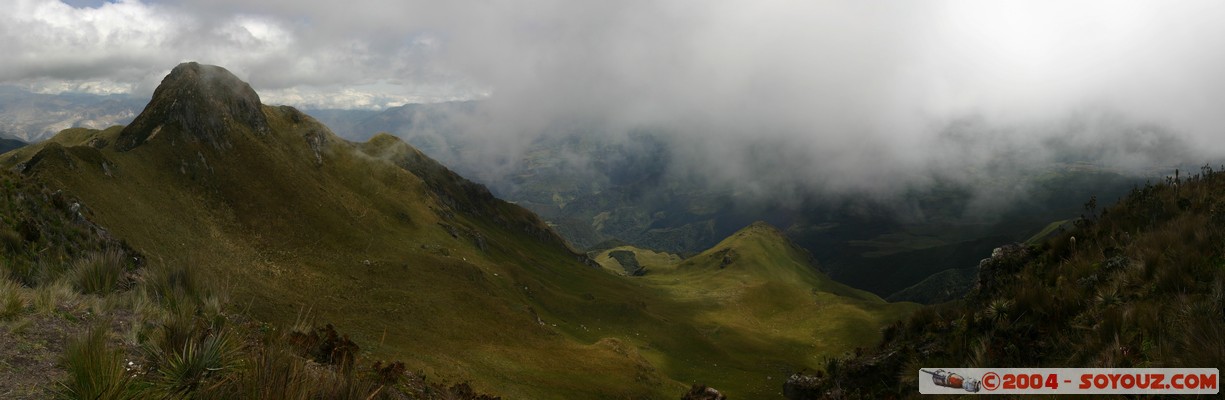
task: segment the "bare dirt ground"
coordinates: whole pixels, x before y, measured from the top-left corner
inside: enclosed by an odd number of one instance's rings
[[[11,320],[0,322],[0,399],[52,399],[61,382],[68,376],[67,372],[59,363],[69,342],[82,334],[94,323],[106,323],[111,326],[110,332],[121,332],[131,321],[133,315],[125,309],[103,315],[95,315],[79,306],[73,307],[62,303],[55,311],[48,313],[37,312],[25,314]],[[113,336],[111,345],[122,345],[120,339]]]

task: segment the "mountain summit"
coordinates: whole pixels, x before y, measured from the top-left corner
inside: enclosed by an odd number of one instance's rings
[[[222,67],[190,62],[179,64],[167,75],[156,89],[148,106],[122,131],[117,140],[117,147],[121,151],[133,149],[167,129],[176,130],[217,149],[229,148],[231,144],[227,136],[231,130],[244,128],[258,134],[263,134],[269,131],[268,121],[261,109],[261,102],[257,93],[246,83]]]

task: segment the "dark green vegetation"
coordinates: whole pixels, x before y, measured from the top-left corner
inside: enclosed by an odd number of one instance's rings
[[[19,140],[0,137],[0,154],[22,147],[26,145],[26,143]]]
[[[80,392],[190,394],[198,397],[351,398],[395,389],[413,398],[430,398],[427,393],[487,393],[514,398],[674,398],[698,381],[713,384],[733,398],[777,397],[786,373],[816,366],[825,358],[878,340],[880,327],[907,314],[914,305],[886,303],[876,296],[838,284],[816,270],[808,255],[771,228],[757,224],[692,258],[636,279],[608,273],[571,248],[530,211],[500,200],[392,136],[379,134],[363,144],[343,141],[316,120],[292,108],[265,106],[248,86],[220,68],[183,63],[164,80],[146,109],[128,126],[103,130],[69,129],[47,141],[2,155],[0,163],[24,176],[14,182],[73,193],[57,210],[71,210],[76,203],[90,226],[105,227],[107,237],[124,238],[123,267],[95,263],[113,259],[100,244],[89,253],[68,249],[31,253],[12,269],[60,293],[66,291],[110,305],[89,315],[114,317],[104,347],[83,335],[84,347],[53,343],[44,348],[70,348],[69,371],[81,364],[104,382],[84,382],[76,372],[54,376]],[[142,374],[134,380],[108,379],[118,355],[141,358]],[[445,388],[423,384],[426,374],[439,381],[472,383]],[[23,241],[22,218],[13,219],[8,237]],[[72,265],[77,272],[44,279],[44,273]],[[21,300],[29,298],[34,283],[23,282]],[[271,386],[287,393],[260,392]]]
[[[976,276],[976,271],[971,268],[955,269],[951,268],[936,273],[912,286],[894,293],[887,300],[894,301],[910,301],[927,304],[934,304],[960,298],[972,287],[973,281]]]
[[[715,244],[753,221],[763,220],[783,229],[788,237],[814,254],[832,278],[889,299],[932,303],[950,300],[965,293],[978,261],[1001,244],[1025,240],[1050,222],[1079,215],[1082,199],[1094,194],[1113,201],[1139,180],[1091,163],[1101,159],[1101,147],[1082,148],[1070,143],[1052,143],[1053,164],[1034,165],[1006,158],[977,170],[956,171],[936,181],[889,189],[893,196],[870,193],[833,194],[793,187],[770,189],[768,193],[746,193],[739,189],[752,183],[710,181],[718,173],[704,173],[724,166],[692,165],[683,158],[693,145],[665,132],[638,130],[622,133],[606,131],[593,124],[563,122],[549,128],[526,147],[522,159],[506,159],[506,153],[469,155],[482,147],[484,136],[468,134],[464,121],[481,116],[481,102],[407,105],[380,112],[329,113],[322,118],[345,126],[337,131],[348,138],[364,140],[376,132],[391,132],[435,158],[490,185],[492,192],[536,212],[576,247],[592,250],[603,247],[604,241],[617,240],[639,247],[690,256]],[[967,122],[950,127],[949,146],[964,146],[975,137],[974,130],[988,128]],[[794,172],[765,169],[760,174],[789,174]],[[1154,146],[1138,142],[1125,145],[1146,149]]]
[[[970,289],[968,282],[975,274],[975,265],[1001,244],[1024,241],[1046,226],[1047,222],[1081,214],[1084,199],[1097,195],[1107,200],[1121,197],[1136,180],[1086,165],[1071,164],[1051,167],[1019,182],[1003,181],[983,184],[985,192],[1004,191],[1013,185],[1027,187],[1023,197],[1010,207],[1003,207],[988,215],[964,217],[970,208],[971,188],[952,185],[913,195],[913,203],[927,215],[922,222],[899,222],[886,211],[858,224],[837,224],[798,231],[796,241],[808,248],[819,248],[813,254],[826,265],[832,277],[850,285],[875,292],[891,300],[934,303],[958,298]],[[842,239],[857,237],[867,238],[862,241]],[[831,246],[832,243],[844,243],[850,246]]]
[[[1225,261],[1225,173],[1207,166],[1190,178],[1169,177],[1165,183],[1136,187],[1117,204],[1099,209],[1095,198],[1084,205],[1087,217],[1076,222],[1077,229],[1028,245],[1005,246],[980,264],[974,289],[962,300],[923,309],[884,330],[885,340],[876,347],[859,350],[854,357],[830,360],[816,376],[794,376],[787,386],[792,399],[913,397],[917,394],[916,369],[927,366],[946,365],[973,367],[1221,367],[1225,361]]]

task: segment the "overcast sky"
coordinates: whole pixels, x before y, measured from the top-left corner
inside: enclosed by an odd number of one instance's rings
[[[175,63],[191,60],[224,66],[250,82],[267,102],[326,108],[377,108],[406,103],[486,98],[491,118],[481,128],[521,140],[561,117],[604,121],[612,126],[649,126],[721,143],[771,138],[796,159],[825,161],[794,166],[800,168],[869,171],[855,180],[893,172],[912,163],[931,163],[942,150],[949,122],[976,117],[990,141],[1022,141],[1012,136],[1033,136],[1076,115],[1110,116],[1107,129],[1152,123],[1176,132],[1191,148],[1221,150],[1225,111],[1225,1],[711,1],[635,1],[518,0],[514,1],[316,0],[7,0],[0,21],[0,81],[43,91],[132,92],[146,95]],[[734,160],[743,147],[715,145],[697,151],[712,159]],[[883,167],[864,164],[865,159],[901,160]],[[819,183],[839,184],[824,175]]]

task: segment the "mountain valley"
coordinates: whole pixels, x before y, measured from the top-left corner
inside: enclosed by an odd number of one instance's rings
[[[216,282],[237,311],[275,327],[303,323],[333,324],[360,345],[365,358],[404,360],[408,368],[450,382],[470,382],[477,391],[515,398],[656,398],[673,396],[695,382],[718,382],[718,389],[738,398],[777,397],[786,374],[818,365],[823,359],[875,341],[879,328],[914,311],[914,304],[893,303],[830,281],[807,254],[773,228],[757,223],[673,267],[655,267],[643,280],[609,273],[569,246],[530,211],[498,199],[394,137],[380,134],[361,144],[343,140],[310,117],[292,108],[262,105],[254,91],[222,68],[190,63],[174,68],[133,123],[101,130],[69,129],[46,141],[5,154],[0,162],[34,182],[71,194],[88,218],[141,254],[150,265],[187,267]]]

